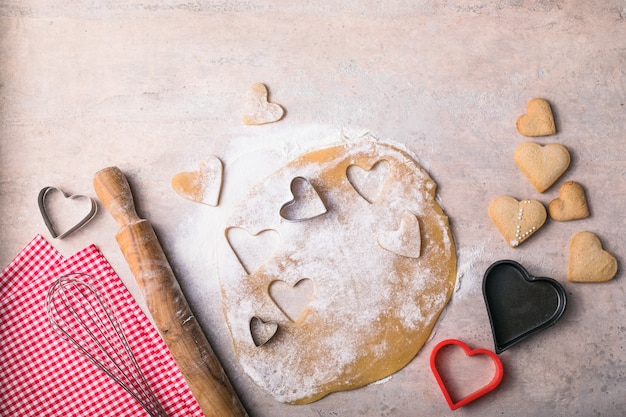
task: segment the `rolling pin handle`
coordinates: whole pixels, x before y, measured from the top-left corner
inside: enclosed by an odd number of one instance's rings
[[[115,167],[110,167],[100,170],[95,174],[93,182],[94,188],[99,199],[121,228],[141,220],[136,212],[132,194],[127,179],[119,168]]]

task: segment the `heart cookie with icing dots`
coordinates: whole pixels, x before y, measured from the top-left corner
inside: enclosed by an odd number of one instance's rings
[[[543,146],[536,143],[526,142],[519,145],[514,152],[514,161],[520,170],[532,184],[538,192],[542,193],[558,180],[567,169],[570,163],[570,156],[569,152],[565,146],[558,144],[550,144]]]
[[[570,246],[568,272],[568,280],[572,282],[604,282],[610,280],[615,277],[618,267],[616,258],[610,253],[603,249],[600,239],[594,234],[587,231],[577,233],[573,236],[570,242]]]
[[[572,181],[568,181],[561,186],[559,192],[559,197],[551,201],[548,208],[549,214],[551,218],[557,221],[567,221],[581,219],[585,218],[589,216],[589,210],[584,189],[579,183]]]
[[[212,157],[206,161],[202,162],[197,170],[190,172],[182,172],[175,175],[171,181],[171,185],[174,191],[181,196],[186,199],[211,206],[217,206],[219,203],[219,199],[221,191],[223,174],[223,165],[219,158]]]
[[[553,114],[549,102],[540,98],[535,98],[530,100],[527,106],[527,113],[519,117],[516,122],[516,126],[520,134],[528,137],[532,137],[552,135],[556,133],[556,129]]]
[[[488,210],[489,217],[509,245],[514,248],[518,246],[532,235],[543,226],[547,218],[547,214],[543,204],[535,200],[525,200],[519,201],[512,197],[508,196],[499,196],[490,203]]]
[[[256,83],[251,86],[249,98],[244,107],[243,123],[247,125],[260,125],[275,122],[281,119],[284,114],[284,110],[280,105],[268,102],[268,91],[266,86],[261,83]]]

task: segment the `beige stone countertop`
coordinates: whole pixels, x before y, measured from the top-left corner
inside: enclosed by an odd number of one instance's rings
[[[95,171],[117,165],[127,176],[135,194],[139,214],[151,221],[191,306],[252,417],[412,416],[617,416],[626,414],[626,254],[626,1],[511,0],[422,2],[399,0],[348,2],[311,1],[117,0],[70,2],[47,0],[0,0],[0,265],[5,266],[39,232],[67,257],[93,242],[102,251],[144,310],[146,305],[115,241],[117,225],[101,206],[94,220],[64,240],[52,239],[40,215],[36,195],[44,186],[56,186],[71,194],[95,195],[91,182]],[[223,215],[221,206],[210,208],[183,199],[171,190],[170,178],[212,155],[225,158],[224,202],[246,193],[240,185],[260,179],[287,162],[290,157],[332,137],[365,135],[404,144],[438,184],[438,199],[450,219],[458,256],[457,287],[432,337],[413,361],[383,382],[346,392],[334,393],[312,404],[297,406],[279,403],[253,383],[238,364],[222,312],[214,241],[219,231],[209,226],[211,216]],[[438,341],[457,337],[473,347],[494,348],[481,288],[483,275],[490,263],[509,258],[522,263],[533,275],[551,277],[564,284],[569,302],[563,318],[553,327],[500,354],[506,373],[498,390],[457,411],[450,411],[429,369],[429,354]],[[537,234],[517,248],[510,248],[486,215],[490,200],[501,195],[536,199],[547,205],[567,180],[579,181],[585,188],[592,216],[572,222],[549,221]],[[527,139],[518,133],[514,123],[533,97],[543,97],[552,104],[558,133],[530,140],[543,144],[559,143],[570,149],[571,166],[553,187],[540,195],[515,166],[512,152]],[[577,284],[566,281],[570,237],[582,229],[596,233],[621,266],[615,279],[603,284]],[[244,126],[241,106],[252,83],[266,83],[272,99],[287,110],[282,121],[262,126]],[[246,167],[244,153],[256,163]]]

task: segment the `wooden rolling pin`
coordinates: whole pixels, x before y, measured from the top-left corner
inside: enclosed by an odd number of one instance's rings
[[[108,167],[96,173],[93,181],[95,190],[101,202],[121,227],[115,238],[141,290],[157,328],[205,415],[209,417],[243,417],[247,414],[190,308],[150,223],[138,217],[129,185],[123,173],[116,167]]]

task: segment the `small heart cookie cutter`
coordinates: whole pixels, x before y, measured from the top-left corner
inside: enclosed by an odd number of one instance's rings
[[[293,199],[282,205],[279,211],[280,216],[287,221],[294,222],[308,221],[326,214],[328,210],[317,189],[306,177],[298,176],[293,178],[290,184],[290,187]],[[314,213],[309,213],[302,216],[293,215],[295,214],[290,211],[295,208],[298,203],[297,195],[298,186],[302,187],[302,186],[306,187],[305,191],[307,191],[314,197],[314,201],[310,203],[315,204],[319,207],[313,207],[316,209]]]
[[[430,367],[445,398],[451,410],[455,410],[483,396],[497,388],[501,382],[503,377],[504,371],[502,363],[499,357],[492,351],[485,349],[471,349],[462,341],[455,339],[447,339],[438,343],[433,349],[430,358]],[[462,348],[466,356],[486,355],[490,358],[495,366],[495,371],[493,377],[490,382],[480,388],[458,400],[453,399],[437,367],[436,362],[437,356],[441,349],[452,344]]]
[[[270,341],[275,336],[279,329],[278,323],[273,321],[265,321],[254,315],[251,319],[249,324],[251,336],[255,346],[260,347],[264,345]]]
[[[38,205],[45,224],[53,238],[63,239],[65,237],[79,229],[89,222],[97,214],[97,205],[94,199],[84,195],[68,195],[59,188],[51,186],[46,186],[40,190],[38,197]],[[47,194],[52,191],[60,192],[65,199],[87,199],[90,201],[91,205],[90,209],[87,215],[83,218],[75,225],[65,232],[59,234],[55,229],[49,217],[45,202]]]

